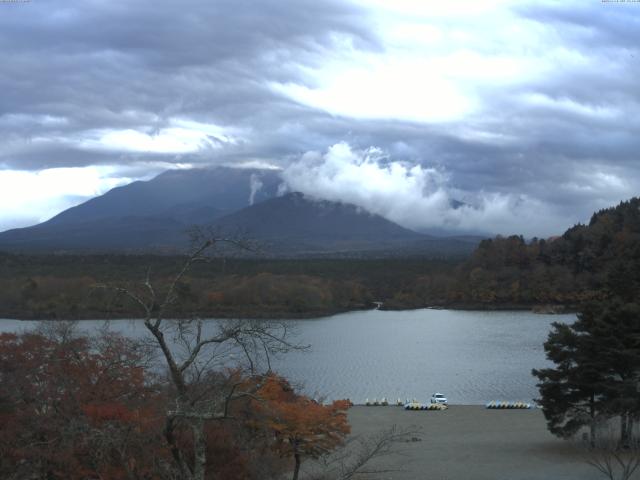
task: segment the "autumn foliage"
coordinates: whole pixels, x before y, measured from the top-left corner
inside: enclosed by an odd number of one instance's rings
[[[174,463],[174,454],[193,458],[193,443],[189,428],[177,424],[172,444],[166,437],[167,412],[172,402],[173,391],[165,376],[148,368],[148,353],[133,341],[111,333],[102,333],[94,338],[72,335],[59,335],[50,333],[0,334],[0,478],[14,480],[22,479],[73,480],[95,479],[110,480],[146,480],[179,479]],[[244,479],[278,478],[288,470],[293,470],[302,458],[316,457],[340,445],[349,431],[345,411],[348,406],[345,402],[321,405],[294,391],[286,380],[274,375],[246,377],[243,382],[254,387],[256,394],[234,405],[229,416],[234,420],[208,422],[205,429],[207,444],[207,478]],[[217,372],[206,381],[237,381],[240,372]]]
[[[345,400],[336,401],[328,405],[324,405],[311,399],[306,396],[297,394],[286,379],[272,375],[267,377],[259,393],[260,401],[255,402],[254,408],[264,413],[264,422],[273,433],[275,439],[273,447],[281,456],[292,457],[295,462],[293,479],[297,478],[301,462],[304,457],[317,458],[330,452],[342,444],[345,438],[350,432],[346,412],[349,407],[349,402]]]
[[[20,471],[25,470],[24,477],[56,479],[113,478],[142,478],[153,469],[154,449],[141,448],[143,438],[153,437],[159,418],[159,393],[146,383],[140,357],[127,340],[117,336],[105,336],[95,343],[85,337],[57,339],[37,334],[12,335],[3,333],[0,338],[0,470],[2,478],[22,478]]]

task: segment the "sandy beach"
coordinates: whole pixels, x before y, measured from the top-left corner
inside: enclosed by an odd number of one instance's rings
[[[603,478],[601,474],[585,463],[584,452],[574,443],[561,440],[548,433],[543,414],[539,409],[525,410],[488,410],[481,406],[454,406],[445,411],[406,411],[400,407],[374,407],[356,406],[349,410],[349,418],[354,435],[369,434],[392,426],[420,428],[422,441],[403,444],[401,448],[402,454],[385,458],[375,466],[403,470],[375,477],[394,480],[415,479],[448,480],[562,480],[567,479],[594,480]]]

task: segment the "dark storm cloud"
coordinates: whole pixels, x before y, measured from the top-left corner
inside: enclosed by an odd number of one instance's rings
[[[129,178],[140,178],[173,164],[240,163],[251,159],[286,166],[297,163],[306,151],[318,151],[321,159],[346,168],[345,149],[327,158],[328,147],[345,141],[357,157],[372,146],[380,147],[385,154],[374,158],[382,168],[408,164],[427,168],[421,178],[438,191],[411,190],[413,196],[424,194],[424,199],[405,199],[428,204],[423,213],[454,227],[474,229],[503,215],[503,224],[484,226],[492,231],[551,234],[575,222],[586,220],[592,211],[632,195],[640,189],[640,87],[640,6],[597,2],[517,3],[510,11],[533,32],[530,41],[514,36],[511,43],[523,42],[521,52],[515,52],[537,67],[522,79],[498,84],[482,83],[472,90],[480,106],[479,110],[454,121],[422,123],[400,119],[354,119],[300,104],[271,87],[274,83],[316,86],[314,73],[323,69],[327,58],[346,49],[380,56],[390,51],[367,9],[343,1],[281,0],[249,1],[51,1],[37,0],[24,4],[0,4],[0,41],[3,47],[0,81],[0,167],[23,170],[104,164],[121,166]],[[212,124],[221,127],[221,132],[206,132],[195,143],[164,148],[128,149],[102,140],[111,132],[147,134],[138,141],[161,140],[163,132],[180,127],[176,120],[199,122],[195,129]],[[458,211],[434,211],[433,204],[446,208],[450,200],[461,200],[478,207],[467,211],[469,220]],[[385,206],[361,188],[361,197],[342,197],[369,206]],[[508,25],[476,26],[478,37],[488,38]],[[488,46],[462,45],[466,50],[506,50],[509,45],[497,43]],[[443,29],[456,25],[457,19],[442,21]]]
[[[74,166],[110,160],[99,153],[70,154],[67,148],[55,147],[56,140],[67,139],[67,147],[91,129],[137,129],[150,133],[165,126],[170,117],[182,117],[223,125],[274,126],[273,117],[298,115],[300,108],[284,101],[268,89],[266,81],[296,80],[298,64],[316,64],[324,50],[332,47],[338,36],[347,36],[358,48],[377,49],[376,38],[363,27],[362,12],[339,1],[204,1],[60,2],[40,1],[4,7],[0,19],[0,41],[3,45],[3,74],[0,78],[0,122],[3,126],[1,140],[11,147],[1,155],[0,162],[11,168],[37,169],[46,166]]]

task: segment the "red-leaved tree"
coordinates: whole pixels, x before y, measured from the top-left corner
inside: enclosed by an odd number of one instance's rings
[[[166,456],[161,447],[163,443],[153,439],[158,436],[162,396],[146,375],[142,352],[129,340],[113,334],[105,334],[96,339],[81,337],[58,338],[36,333],[0,335],[0,473],[1,478],[85,479],[90,478],[118,479],[160,478],[153,475],[156,463]]]
[[[254,402],[255,408],[264,413],[264,423],[274,434],[274,447],[281,456],[293,457],[294,461],[293,480],[298,479],[301,464],[303,457],[318,458],[330,452],[343,444],[346,436],[350,433],[346,412],[350,405],[347,400],[336,401],[328,405],[324,405],[313,400],[306,396],[296,393],[287,380],[272,374],[266,380],[258,393],[259,400]]]

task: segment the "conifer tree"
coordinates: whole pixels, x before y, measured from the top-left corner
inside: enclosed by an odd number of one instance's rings
[[[541,381],[538,385],[541,396],[539,402],[543,409],[549,430],[554,434],[563,438],[571,437],[583,427],[588,426],[590,430],[590,440],[592,444],[595,440],[596,425],[602,406],[602,377],[597,361],[597,347],[588,336],[580,333],[575,328],[575,324],[569,325],[555,322],[544,346],[548,359],[557,364],[555,368],[539,369],[532,372]]]
[[[623,446],[628,445],[634,421],[640,413],[640,395],[638,390],[640,378],[640,305],[632,302],[626,302],[617,296],[607,301],[592,304],[583,309],[574,327],[592,342],[596,349],[597,358],[595,362],[604,378],[601,390],[604,401],[604,412],[608,417],[620,417],[620,442]]]
[[[621,446],[628,445],[634,421],[640,414],[639,382],[640,378],[640,305],[612,296],[605,300],[584,305],[576,322],[570,325],[555,323],[544,346],[548,358],[557,365],[553,368],[534,370],[533,374],[539,378],[540,400],[550,431],[561,437],[570,437],[585,426],[590,427],[591,443],[595,442],[595,432],[597,421],[617,417],[621,418],[620,440]]]

